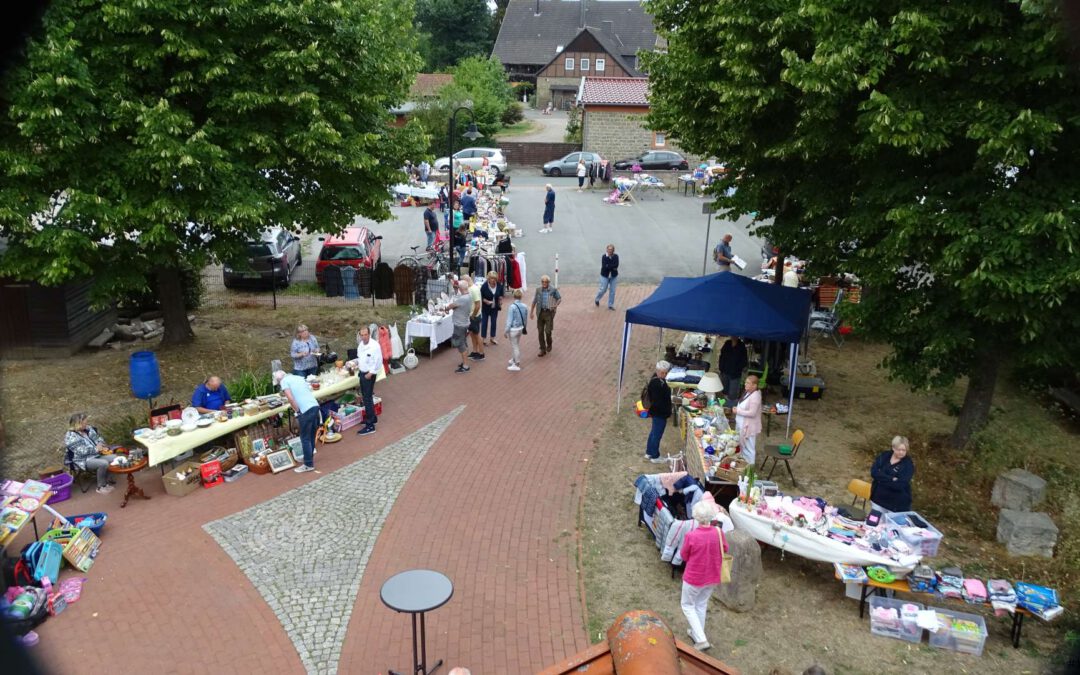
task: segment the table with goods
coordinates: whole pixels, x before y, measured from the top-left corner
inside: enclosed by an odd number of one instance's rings
[[[1010,639],[1015,649],[1019,647],[1025,617],[1033,616],[1049,622],[1064,613],[1055,589],[1026,582],[965,576],[961,568],[953,566],[936,569],[924,564],[919,565],[903,579],[899,579],[883,568],[835,564],[835,578],[858,590],[860,619],[869,606],[872,634],[920,644],[925,631],[930,646],[980,656],[988,634],[984,618],[977,614],[956,610],[957,605],[977,609],[992,609],[996,617],[1011,617]],[[895,597],[897,593],[913,596],[918,601],[908,601]],[[930,606],[931,602],[952,605],[948,608]]]
[[[291,407],[282,395],[272,394],[230,404],[223,410],[212,413],[200,414],[193,408],[185,409],[183,419],[166,421],[164,428],[154,429],[143,428],[134,431],[134,440],[148,450],[149,466],[155,466],[222,437],[290,411]],[[317,376],[309,376],[314,395],[321,401],[334,397],[359,387],[359,378],[343,368],[334,367]]]
[[[100,551],[101,541],[98,537],[108,517],[103,512],[64,517],[49,505],[70,497],[70,482],[61,490],[54,491],[47,475],[41,480],[0,480],[0,551],[6,552],[26,530],[26,523],[34,522],[34,538],[23,545],[17,557],[6,556],[3,577],[3,593],[0,597],[0,622],[25,648],[38,644],[39,638],[33,629],[48,618],[58,615],[70,604],[79,599],[86,574],[92,567]],[[54,516],[48,530],[39,536],[35,519],[42,509]]]

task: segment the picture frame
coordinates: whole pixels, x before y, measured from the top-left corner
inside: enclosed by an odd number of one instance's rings
[[[267,455],[267,459],[272,473],[277,473],[293,467],[294,463],[293,457],[289,450],[280,450]]]
[[[252,454],[262,454],[266,449],[266,444],[265,439],[261,438],[254,438],[251,444]]]

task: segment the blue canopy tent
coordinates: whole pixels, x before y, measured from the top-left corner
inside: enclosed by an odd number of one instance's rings
[[[793,403],[798,345],[807,326],[811,305],[811,294],[808,290],[785,287],[756,280],[730,272],[720,272],[701,277],[665,277],[651,296],[626,312],[619,376],[617,408],[621,408],[621,396],[624,380],[626,359],[632,324],[646,325],[716,335],[732,335],[752,339],[789,343],[789,407],[787,427],[790,434],[790,410]]]

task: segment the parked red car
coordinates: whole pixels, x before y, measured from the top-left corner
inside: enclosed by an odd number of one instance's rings
[[[330,266],[350,266],[358,269],[364,267],[373,269],[381,260],[381,236],[376,236],[366,227],[347,228],[340,236],[320,238],[323,243],[315,268],[317,284],[324,285],[324,271]]]

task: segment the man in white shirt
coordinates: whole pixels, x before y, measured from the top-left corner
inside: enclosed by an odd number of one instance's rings
[[[364,418],[365,426],[356,432],[360,435],[367,435],[375,433],[377,420],[374,403],[374,392],[375,380],[382,366],[383,358],[380,345],[377,341],[371,339],[369,327],[362,327],[358,333],[357,359],[359,366],[360,388],[365,409]]]

